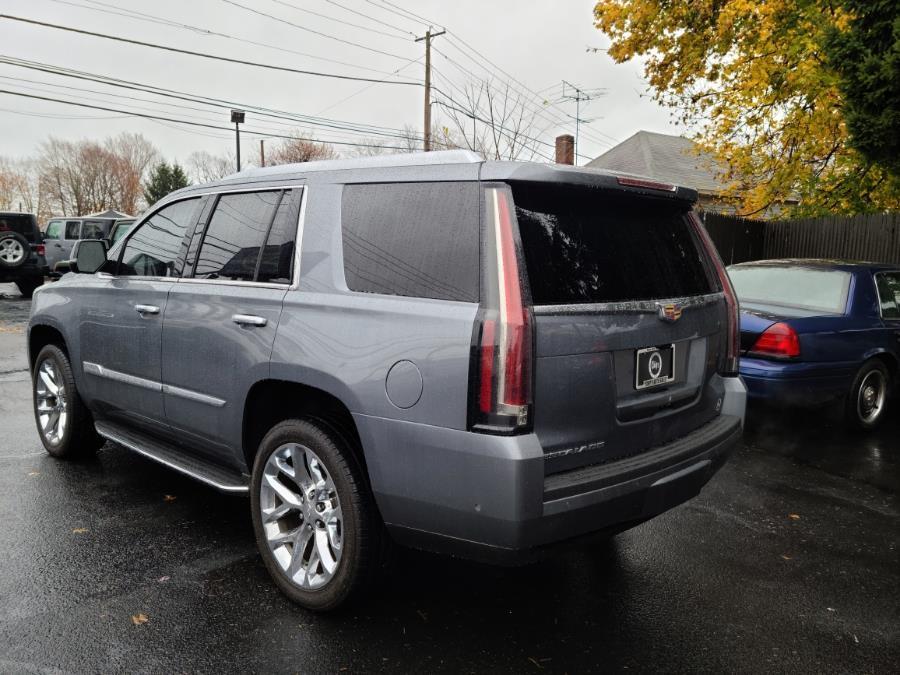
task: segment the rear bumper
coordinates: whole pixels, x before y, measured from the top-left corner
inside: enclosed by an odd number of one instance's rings
[[[755,358],[741,357],[740,372],[746,384],[749,397],[780,405],[812,407],[830,402],[846,394],[858,367],[857,363],[825,363],[781,362]]]
[[[738,378],[732,379],[721,415],[684,438],[625,459],[544,477],[543,452],[534,434],[512,437],[492,436],[356,415],[375,497],[387,527],[397,541],[416,547],[496,562],[515,562],[533,557],[544,547],[592,533],[620,530],[661,513],[695,496],[724,462],[741,435],[745,399],[743,386]]]

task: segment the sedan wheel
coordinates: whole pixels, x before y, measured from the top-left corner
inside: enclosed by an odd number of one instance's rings
[[[890,380],[889,374],[884,364],[876,359],[872,359],[863,365],[857,374],[851,387],[846,400],[845,418],[850,427],[862,430],[868,430],[873,429],[881,423],[885,417],[884,412],[889,402]]]
[[[881,415],[885,405],[887,390],[887,383],[884,374],[878,370],[873,370],[866,374],[860,386],[857,398],[857,410],[860,420],[867,424],[874,424]]]

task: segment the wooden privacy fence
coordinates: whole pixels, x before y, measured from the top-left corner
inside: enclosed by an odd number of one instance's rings
[[[761,221],[708,212],[703,214],[703,220],[725,263],[730,264],[753,260],[777,258],[838,258],[900,264],[900,214],[896,213],[849,216],[829,216],[813,218]]]

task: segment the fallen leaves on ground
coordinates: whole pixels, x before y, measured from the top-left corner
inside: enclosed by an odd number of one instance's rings
[[[28,476],[36,476],[40,475],[40,472],[36,471],[32,471],[28,473]]]
[[[163,498],[165,502],[171,502],[176,501],[177,497],[173,495],[166,494]]]
[[[802,517],[798,514],[791,513],[788,517],[793,520],[800,520],[801,518]]]
[[[134,625],[140,625],[149,622],[149,617],[143,613],[139,613],[131,616],[131,620]]]
[[[781,558],[786,561],[790,561],[792,558],[793,557],[785,554],[783,554],[782,553]]]
[[[163,576],[158,579],[159,584],[160,583],[164,583],[166,582],[171,578],[168,576]]]
[[[89,529],[82,527],[77,527],[72,530],[72,532],[76,534],[80,534],[87,533]]]

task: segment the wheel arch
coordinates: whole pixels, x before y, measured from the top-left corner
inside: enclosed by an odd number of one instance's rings
[[[340,436],[351,450],[368,480],[368,471],[358,429],[347,405],[335,395],[317,387],[294,381],[278,379],[266,379],[254,383],[245,399],[242,429],[242,449],[247,468],[251,471],[260,442],[268,431],[277,423],[287,419],[298,418],[310,419],[326,426],[333,432]]]
[[[32,325],[29,330],[28,335],[28,346],[29,370],[33,370],[37,356],[41,349],[49,344],[53,344],[60,348],[68,358],[69,350],[65,338],[59,329],[49,324],[42,323]]]
[[[884,349],[875,349],[865,353],[864,364],[873,360],[880,361],[886,368],[894,387],[900,378],[900,361],[896,355],[889,351]]]

